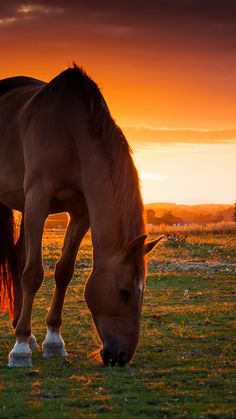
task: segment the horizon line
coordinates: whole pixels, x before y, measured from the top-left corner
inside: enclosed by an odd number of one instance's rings
[[[180,205],[189,206],[207,206],[211,205],[220,206],[234,206],[236,201],[236,200],[230,203],[218,203],[214,202],[206,203],[196,203],[198,202],[190,203],[186,203],[182,202],[180,203],[163,201],[165,202],[160,201],[152,202],[154,201],[148,202],[144,202],[144,206],[149,205],[171,205],[182,206]]]

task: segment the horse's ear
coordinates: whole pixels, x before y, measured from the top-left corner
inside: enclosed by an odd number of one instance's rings
[[[152,241],[150,241],[144,244],[144,254],[148,254],[152,249],[156,247],[156,246],[164,237],[164,235],[163,235],[161,236],[160,236],[156,239]]]
[[[143,251],[144,245],[144,243],[147,237],[147,235],[139,235],[128,244],[126,251],[126,258],[128,259],[133,256],[139,252]]]

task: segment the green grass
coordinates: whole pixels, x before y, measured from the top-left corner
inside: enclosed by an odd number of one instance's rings
[[[102,368],[89,354],[100,346],[82,293],[91,268],[91,246],[86,238],[77,261],[74,278],[69,288],[65,304],[62,331],[70,357],[65,361],[59,359],[47,360],[42,357],[41,350],[33,354],[33,369],[10,369],[6,366],[8,353],[14,343],[14,336],[7,315],[1,315],[0,356],[0,418],[81,418],[85,417],[132,418],[152,417],[163,418],[235,418],[236,361],[235,344],[236,325],[235,310],[235,285],[236,241],[233,235],[225,235],[200,234],[187,237],[187,242],[180,246],[170,246],[165,242],[156,249],[151,257],[144,301],[140,341],[137,352],[129,368]],[[59,253],[62,238],[59,234],[51,236],[47,234],[44,240],[45,263],[46,273],[44,283],[36,298],[33,316],[33,330],[41,345],[45,334],[45,316],[50,304],[53,289],[52,280],[52,270]],[[189,262],[206,262],[200,270],[197,264],[190,268]]]

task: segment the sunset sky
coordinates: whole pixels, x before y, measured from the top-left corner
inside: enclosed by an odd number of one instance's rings
[[[113,1],[109,0],[63,1],[0,1],[0,78],[16,75],[27,75],[48,81],[74,61],[83,66],[88,73],[99,85],[108,103],[112,114],[125,133],[134,151],[134,158],[140,173],[144,202],[211,203],[233,203],[236,197],[236,0],[127,0]]]

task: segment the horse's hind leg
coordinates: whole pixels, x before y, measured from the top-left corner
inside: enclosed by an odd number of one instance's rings
[[[67,356],[64,343],[60,333],[60,327],[62,323],[62,312],[65,294],[69,283],[73,275],[75,261],[80,244],[89,227],[89,218],[87,212],[82,215],[71,214],[64,241],[62,252],[62,256],[56,266],[55,277],[56,286],[50,310],[46,318],[46,322],[48,329],[46,337],[43,343],[43,355],[46,357],[50,357],[54,355]]]
[[[20,229],[20,234],[15,247],[16,259],[15,274],[17,278],[18,279],[14,281],[14,310],[13,325],[14,329],[15,329],[21,314],[23,299],[23,294],[21,282],[23,270],[25,265],[25,252],[24,229],[24,220],[23,215],[22,213],[22,217]]]
[[[35,295],[41,284],[43,279],[42,252],[41,246],[43,229],[45,220],[48,214],[48,206],[43,194],[40,194],[40,190],[35,187],[28,192],[26,196],[24,222],[26,253],[26,263],[22,277],[23,303],[20,317],[17,323],[15,332],[16,334],[16,342],[9,356],[9,367],[20,366],[31,366],[31,351],[29,345],[29,341],[31,334],[31,316],[33,303]]]
[[[14,310],[13,321],[12,323],[15,330],[21,313],[23,301],[23,292],[21,283],[23,270],[25,266],[26,257],[25,252],[25,248],[24,225],[24,214],[23,212],[21,222],[19,238],[18,239],[15,248],[15,253],[16,259],[14,262],[14,266],[11,267],[14,269],[14,278],[17,278],[14,281]],[[38,345],[35,337],[32,333],[29,340],[30,349],[37,349]]]

